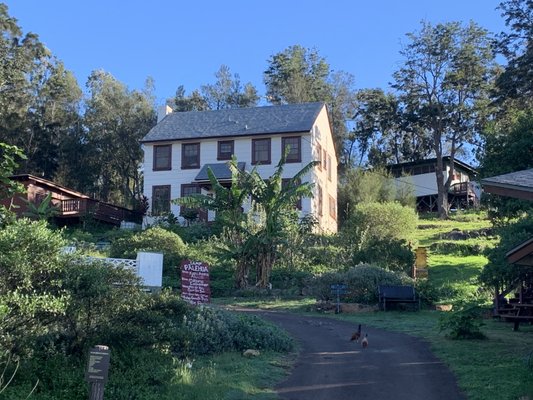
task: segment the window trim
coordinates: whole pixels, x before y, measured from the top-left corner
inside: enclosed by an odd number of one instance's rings
[[[163,215],[171,210],[171,185],[155,185],[153,186],[152,187],[151,215],[153,216],[159,216]],[[161,189],[167,189],[168,191],[168,210],[157,210],[155,208],[155,192]],[[157,211],[157,213],[153,212]]]
[[[300,211],[302,210],[302,197],[299,197],[295,204],[294,203],[294,207]],[[282,178],[282,187],[285,187],[292,178]],[[301,182],[302,181],[298,180],[298,184],[301,184]]]
[[[332,179],[332,159],[330,155],[328,155],[328,161],[329,167],[327,172],[328,174],[328,179],[331,183]]]
[[[217,142],[217,160],[231,160],[231,159],[234,154],[234,140],[223,140]],[[231,144],[231,154],[228,155],[230,156],[224,155],[227,153],[222,153],[221,150],[221,145],[223,144]]]
[[[198,169],[201,167],[200,162],[200,148],[201,150],[200,142],[196,142],[192,143],[182,143],[181,146],[181,169]],[[185,165],[185,156],[184,158],[185,150],[186,146],[197,146],[197,153],[196,162],[194,162],[198,165]]]
[[[154,145],[153,148],[153,171],[164,171],[171,170],[172,166],[172,144],[167,144],[163,145]],[[157,156],[158,150],[162,149],[163,148],[168,148],[169,150],[168,164],[163,166],[157,166]]]
[[[286,137],[282,137],[281,140],[281,150],[283,155],[287,146],[291,146],[286,144],[286,141],[290,139],[297,139],[298,145],[298,152],[296,158],[294,159],[289,158],[289,155],[287,156],[286,163],[301,163],[302,157],[302,143],[301,136],[290,136]]]
[[[337,203],[335,199],[330,195],[329,196],[329,214],[332,218],[336,220],[337,218]]]
[[[317,194],[318,200],[317,198],[318,205],[317,203],[318,210],[318,214],[321,218],[323,215],[323,195],[322,188],[320,184],[317,184]]]
[[[259,139],[252,139],[252,165],[267,165],[271,164],[271,138],[263,138]],[[268,143],[268,160],[264,161],[258,161],[256,158],[255,150],[256,144],[261,141],[267,141]]]

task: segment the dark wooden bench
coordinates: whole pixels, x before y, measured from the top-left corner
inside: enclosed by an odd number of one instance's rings
[[[419,311],[420,307],[420,300],[416,293],[414,286],[387,285],[378,285],[379,299],[379,305],[381,310],[386,311],[387,307],[387,304],[394,303],[412,303],[417,304]]]

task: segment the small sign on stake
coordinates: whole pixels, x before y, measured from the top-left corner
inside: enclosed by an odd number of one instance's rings
[[[336,314],[340,313],[340,295],[345,295],[347,290],[347,285],[345,284],[332,284],[330,287],[332,292],[337,295],[336,296],[337,300],[336,309]]]
[[[108,346],[98,345],[90,349],[87,369],[85,377],[87,382],[91,383],[90,400],[103,400],[104,386],[108,379],[108,373],[110,362],[110,351]]]

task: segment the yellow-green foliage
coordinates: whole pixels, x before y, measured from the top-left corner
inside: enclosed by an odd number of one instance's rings
[[[387,203],[362,203],[357,205],[355,210],[348,222],[346,228],[349,232],[355,230],[359,232],[359,235],[364,236],[366,240],[375,239],[387,239],[410,240],[413,238],[418,222],[418,218],[414,209],[395,202]]]

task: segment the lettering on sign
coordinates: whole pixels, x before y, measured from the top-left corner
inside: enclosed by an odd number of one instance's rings
[[[210,302],[209,270],[209,268],[207,264],[198,261],[184,260],[181,265],[181,295],[184,300],[191,304],[201,304]]]
[[[89,354],[88,365],[86,373],[86,382],[101,382],[105,383],[107,380],[110,361],[110,349],[106,346],[97,346],[90,349]]]

